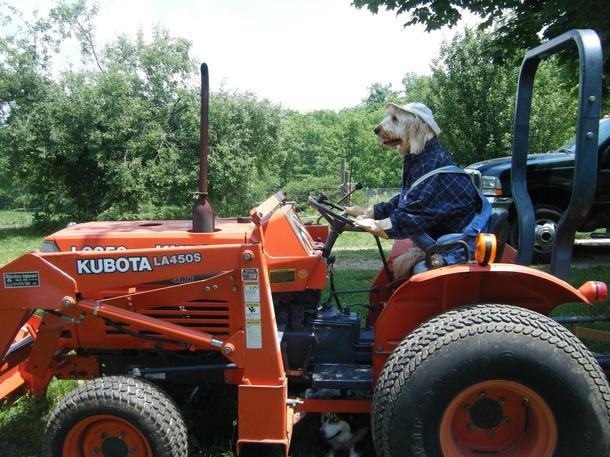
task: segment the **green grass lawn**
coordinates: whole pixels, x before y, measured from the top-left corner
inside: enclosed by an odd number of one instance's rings
[[[47,416],[61,397],[77,384],[73,381],[53,381],[44,399],[22,398],[9,408],[0,409],[0,456],[35,457],[38,453]],[[234,455],[230,450],[234,437],[233,419],[235,410],[234,393],[230,388],[219,390],[197,400],[186,414],[189,425],[192,457],[230,457]],[[344,233],[338,240],[334,253],[337,260],[335,278],[338,289],[361,289],[369,286],[381,264],[375,243],[370,235],[362,233]],[[30,214],[22,212],[0,212],[0,267],[23,254],[39,247],[46,232],[32,228]],[[314,415],[299,423],[295,429],[291,451],[291,457],[307,457],[315,455],[323,455],[324,451],[318,431],[319,425]],[[590,278],[610,283],[610,269],[604,265],[590,268],[574,268],[570,282],[578,286]],[[606,312],[606,304],[595,306],[593,310],[583,304],[564,304],[554,311],[553,315],[574,315]],[[344,303],[361,303],[367,301],[367,294],[361,293],[342,297]],[[588,342],[592,350],[609,350],[603,346]],[[601,323],[591,325],[596,328],[610,329],[610,323]],[[386,254],[391,246],[391,241],[381,240]],[[326,291],[322,299],[327,297]]]
[[[20,256],[34,249],[39,248],[44,234],[40,231],[35,229],[31,226],[32,220],[32,214],[27,212],[7,211],[0,211],[0,267]]]

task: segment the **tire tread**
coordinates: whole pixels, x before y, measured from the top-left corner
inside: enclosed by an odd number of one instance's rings
[[[546,316],[520,307],[508,305],[487,304],[457,308],[444,313],[422,324],[403,340],[391,354],[385,364],[374,392],[371,415],[373,440],[378,457],[392,457],[389,447],[389,436],[393,413],[401,390],[410,377],[425,360],[443,347],[461,339],[477,335],[483,336],[487,333],[501,332],[525,335],[561,349],[581,366],[595,384],[604,401],[610,426],[610,388],[603,372],[584,344],[564,327]]]
[[[66,421],[70,421],[75,412],[90,408],[92,410],[110,405],[114,405],[126,409],[135,414],[155,432],[155,443],[149,443],[155,452],[155,456],[164,457],[183,457],[188,455],[188,439],[186,426],[183,418],[176,404],[167,394],[154,384],[146,381],[126,376],[109,376],[97,378],[81,385],[67,395],[57,406],[49,418],[45,431],[43,450],[43,457],[56,457],[53,453],[53,439],[64,428]]]

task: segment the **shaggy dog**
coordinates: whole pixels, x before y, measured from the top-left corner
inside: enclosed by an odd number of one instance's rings
[[[386,114],[384,118],[374,130],[378,137],[380,144],[387,147],[393,147],[397,146],[399,155],[404,156],[408,153],[413,154],[418,154],[422,152],[427,141],[434,137],[434,133],[428,124],[415,115],[402,110],[397,106],[393,104],[389,104],[386,110]]]
[[[386,115],[374,130],[378,137],[380,144],[386,147],[397,147],[397,152],[401,156],[408,154],[418,154],[422,152],[427,141],[434,137],[434,133],[428,124],[415,115],[405,111],[393,104],[389,104],[386,110]],[[392,267],[395,279],[400,279],[411,275],[413,267],[419,262],[425,259],[425,253],[417,247],[412,247],[408,250],[393,260]],[[433,254],[431,268],[441,267],[444,263],[441,254]]]
[[[396,280],[402,279],[412,275],[413,267],[418,263],[426,258],[424,251],[417,247],[413,246],[405,252],[401,254],[393,260],[392,267],[395,281]],[[444,265],[444,260],[441,254],[432,254],[430,268],[437,268]]]
[[[335,413],[323,413],[321,417],[321,426],[320,430],[331,449],[327,454],[327,457],[335,457],[337,451],[349,451],[349,457],[360,457],[362,453],[361,447],[363,439],[368,434],[368,427],[362,427],[353,432],[352,431],[349,423],[345,420],[340,419]]]

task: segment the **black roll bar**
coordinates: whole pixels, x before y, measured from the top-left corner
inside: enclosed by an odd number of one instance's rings
[[[519,223],[519,238],[517,264],[527,265],[531,263],[534,245],[534,235],[535,221],[533,205],[527,189],[526,179],[528,147],[529,125],[534,77],[540,61],[575,44],[579,53],[579,104],[576,128],[576,142],[573,184],[570,202],[557,225],[551,260],[551,273],[560,278],[565,279],[569,277],[575,233],[585,219],[591,206],[595,191],[597,168],[597,143],[601,104],[602,62],[602,52],[600,38],[594,30],[571,30],[527,52],[522,64],[517,89],[511,171],[511,185]]]

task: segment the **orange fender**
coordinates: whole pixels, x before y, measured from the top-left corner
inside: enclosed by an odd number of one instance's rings
[[[486,303],[511,304],[535,311],[546,315],[558,305],[567,302],[581,302],[591,304],[584,295],[567,283],[549,274],[527,267],[511,264],[493,264],[483,266],[469,264],[449,266],[425,272],[414,276],[398,288],[389,299],[375,324],[375,341],[373,357],[374,380],[376,380],[387,358],[404,337],[422,323],[449,309],[469,304]]]

